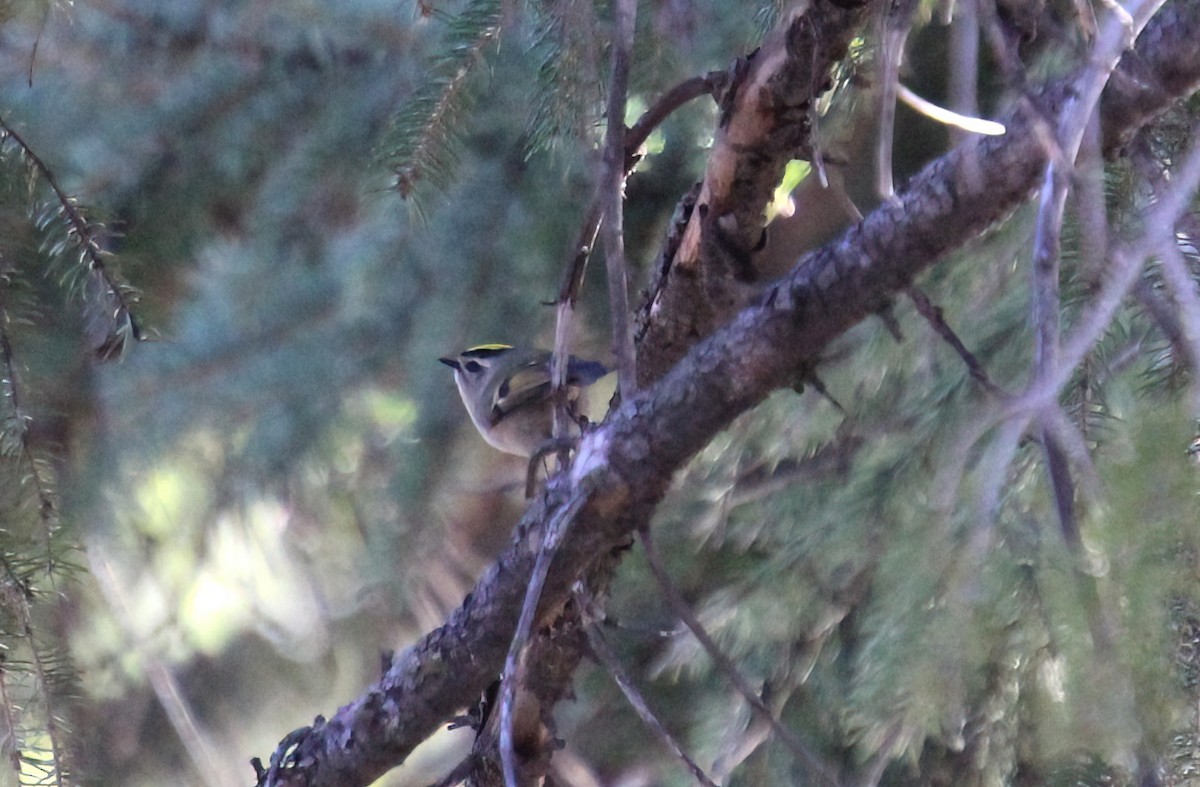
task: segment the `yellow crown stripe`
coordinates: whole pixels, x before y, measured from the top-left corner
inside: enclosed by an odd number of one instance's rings
[[[513,349],[512,346],[504,344],[484,344],[472,347],[464,351],[461,355],[466,355],[481,356],[485,357],[489,355],[498,354]]]

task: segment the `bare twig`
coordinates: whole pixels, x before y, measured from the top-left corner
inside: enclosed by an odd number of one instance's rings
[[[1046,461],[1046,467],[1060,529],[1064,539],[1074,555],[1078,557],[1082,554],[1082,541],[1074,503],[1075,487],[1067,454],[1057,437],[1045,424],[1045,417],[1039,417],[1039,424],[1042,446]]]
[[[570,426],[570,421],[566,406],[565,385],[567,375],[569,347],[575,305],[578,300],[588,260],[596,240],[603,216],[603,188],[597,188],[593,195],[578,234],[570,264],[565,268],[556,303],[557,307],[555,338],[551,364],[552,385],[556,402],[553,435],[559,438],[567,436]],[[713,72],[702,77],[693,77],[674,86],[646,111],[624,135],[624,174],[629,175],[636,163],[638,150],[661,123],[673,112],[695,98],[712,94],[719,79],[724,76],[724,72]]]
[[[94,541],[88,545],[87,553],[91,569],[103,596],[124,632],[134,640],[133,653],[139,659],[166,718],[188,754],[197,778],[210,787],[239,783],[229,769],[228,763],[218,756],[212,740],[198,722],[194,710],[176,676],[163,658],[152,650],[152,645],[136,642],[137,617],[129,590],[109,558],[106,550],[99,541]]]
[[[1000,24],[996,6],[996,0],[976,0],[978,14],[984,39],[1010,88],[1019,93],[1024,93],[1026,85],[1025,72],[1015,45],[1008,37]]]
[[[573,327],[575,307],[583,281],[587,263],[600,225],[602,214],[599,189],[592,200],[576,243],[571,263],[564,272],[557,301],[554,345],[551,357],[551,377],[552,395],[555,405],[553,409],[552,435],[555,440],[562,441],[569,437],[572,420],[568,411],[566,382],[568,377],[570,340]],[[567,449],[559,449],[559,465],[563,465],[567,458]]]
[[[954,7],[950,30],[950,42],[949,67],[947,77],[947,91],[949,108],[959,114],[972,117],[979,115],[977,82],[979,67],[979,38],[980,28],[977,10],[977,0],[966,0]],[[952,143],[958,142],[966,135],[952,127],[950,132]]]
[[[547,524],[544,538],[526,589],[520,616],[507,653],[498,701],[500,726],[499,747],[505,783],[508,787],[519,787],[516,775],[513,726],[516,689],[521,681],[525,670],[526,649],[549,568],[566,529],[587,500],[583,495],[574,495],[569,502],[558,510]]]
[[[577,587],[575,596],[583,612],[589,644],[594,655],[608,671],[639,717],[672,754],[686,766],[700,784],[712,787],[717,786],[698,764],[683,750],[681,745],[653,713],[616,655],[606,641],[596,622],[597,616],[601,613],[597,610],[595,600],[581,587]]]
[[[1061,156],[1051,154],[1044,176],[1039,200],[1032,266],[1031,320],[1034,327],[1034,364],[1038,372],[1053,368],[1057,361],[1060,299],[1059,294],[1061,231],[1066,198],[1070,180],[1069,173],[1064,171]]]
[[[1067,100],[1051,139],[1043,142],[1052,145],[1043,177],[1034,245],[1032,313],[1035,334],[1034,379],[1065,379],[1080,362],[1094,341],[1088,341],[1086,348],[1071,360],[1060,357],[1058,281],[1062,218],[1070,181],[1068,167],[1072,167],[1080,149],[1086,128],[1096,111],[1100,95],[1122,55],[1164,0],[1134,0],[1128,10],[1116,7],[1107,18],[1091,50],[1088,63],[1076,82],[1076,92]],[[1068,543],[1078,543],[1077,525],[1074,520],[1073,489],[1065,452],[1048,429],[1039,426],[1061,528]],[[996,456],[995,473],[986,481],[981,498],[984,521],[990,521],[1004,474],[999,468],[1006,467],[1017,445],[1017,436],[1024,431],[1026,417],[1024,413],[1012,429],[1005,429],[1005,456]],[[1047,396],[1042,407],[1027,412],[1037,412],[1056,405]],[[1124,296],[1132,282],[1131,278],[1123,283],[1117,303]],[[1098,337],[1108,322],[1107,318],[1094,336]],[[1141,264],[1133,263],[1128,269],[1138,270]],[[1056,397],[1062,383],[1053,388]]]
[[[1057,395],[1112,321],[1114,314],[1135,282],[1154,244],[1144,238],[1112,249],[1104,278],[1089,306],[1076,323],[1073,331],[1060,346],[1056,363],[1041,370],[1019,395],[1000,401],[969,424],[953,447],[949,449],[933,485],[939,510],[948,510],[960,484],[970,449],[999,423],[1012,418],[984,459],[991,467],[979,496],[980,516],[988,522],[994,514],[1005,469],[1034,414],[1057,405]],[[1128,43],[1127,31],[1117,19],[1114,24],[1107,24],[1096,44],[1094,57],[1077,83],[1081,86],[1065,104],[1059,128],[1069,135],[1072,130],[1078,135],[1061,148],[1072,153],[1078,149],[1086,120],[1095,101],[1095,91],[1103,86],[1105,64],[1113,63]],[[1174,174],[1173,188],[1164,194],[1144,220],[1147,227],[1179,215],[1184,204],[1200,181],[1200,145],[1194,147]],[[1155,0],[1142,0],[1135,15],[1134,33],[1138,33],[1152,10],[1162,4]],[[981,0],[983,8],[991,0]]]
[[[695,98],[713,94],[717,82],[725,77],[725,71],[715,71],[703,76],[692,77],[674,86],[664,94],[626,131],[624,143],[625,148],[626,172],[633,168],[631,161],[653,131],[672,113]]]
[[[1091,50],[1087,68],[1076,82],[1078,92],[1067,104],[1060,116],[1058,139],[1061,148],[1069,154],[1068,160],[1075,160],[1086,126],[1097,106],[1100,96],[1121,57],[1133,43],[1144,27],[1166,0],[1130,0],[1127,9],[1113,3],[1110,17],[1106,19]]]
[[[636,0],[616,0],[614,11],[614,35],[604,163],[605,174],[602,187],[605,220],[601,228],[604,238],[612,334],[612,347],[616,361],[619,390],[622,400],[629,400],[636,390],[636,358],[631,326],[623,231],[623,192],[625,173],[624,115],[626,106],[630,60],[633,44],[637,5]]]
[[[1062,407],[1057,407],[1042,411],[1041,424],[1053,434],[1060,449],[1065,452],[1071,466],[1076,469],[1080,489],[1086,497],[1094,500],[1100,497],[1102,484],[1090,454],[1085,432],[1081,426],[1072,422]],[[1124,357],[1133,358],[1137,356],[1132,352],[1127,352]]]
[[[1133,285],[1144,261],[1155,250],[1155,238],[1148,234],[1114,249],[1105,280],[1088,310],[1077,322],[1074,330],[1062,344],[1058,368],[1031,382],[1022,395],[1009,403],[1005,409],[1009,412],[1036,410],[1051,401],[1068,381],[1073,370],[1104,332],[1120,304]],[[1200,184],[1200,144],[1195,144],[1173,173],[1172,187],[1162,193],[1158,201],[1144,218],[1144,225],[1149,228],[1165,224],[1172,225]]]
[[[818,623],[801,638],[792,642],[790,656],[782,661],[775,675],[763,681],[761,698],[774,718],[779,715],[800,686],[806,682],[817,662],[825,644],[852,607],[856,607],[860,599],[850,600],[848,596],[857,595],[854,591],[844,594],[817,581],[822,590],[843,597],[840,601],[825,604]],[[714,761],[712,772],[714,779],[724,780],[771,738],[772,726],[763,715],[751,713],[749,721],[736,716],[728,727],[727,740],[722,753]],[[804,560],[805,570],[813,569],[815,578],[817,573],[812,561]],[[858,778],[849,778],[848,783],[857,784]],[[860,575],[853,582],[861,587],[859,581]]]
[[[933,304],[925,293],[913,284],[905,290],[920,315],[927,321],[934,330],[959,356],[965,364],[970,375],[988,392],[995,395],[1002,395],[1002,391],[988,376],[980,361],[972,354],[945,320],[942,310]]]
[[[778,721],[736,666],[720,649],[683,598],[672,581],[659,554],[654,546],[649,527],[643,526],[639,531],[649,567],[671,607],[692,633],[716,665],[734,685],[755,711],[770,724],[773,730],[801,762],[805,764],[816,777],[827,784],[838,785],[840,780],[835,766],[824,762],[797,734]]]
[[[985,412],[971,424],[948,454],[933,488],[938,490],[939,507],[946,508],[958,487],[969,449],[999,422],[1013,418],[997,440],[998,455],[991,452],[993,472],[989,473],[980,495],[981,516],[988,520],[993,516],[1004,474],[1000,469],[1006,467],[1034,413],[1056,406],[1058,393],[1068,382],[1073,372],[1107,329],[1125,296],[1134,285],[1146,259],[1154,250],[1154,239],[1148,234],[1112,249],[1104,279],[1090,305],[1061,346],[1057,365],[1042,370],[1019,395],[999,402],[990,413]],[[1171,224],[1200,184],[1200,143],[1191,149],[1175,172],[1171,188],[1163,193],[1142,222],[1147,227]]]
[[[629,174],[635,165],[637,152],[657,127],[672,113],[688,102],[703,95],[712,95],[719,80],[726,75],[719,71],[702,76],[692,77],[672,87],[642,115],[636,123],[625,132],[624,140],[625,152],[625,175]],[[559,291],[557,303],[569,300],[572,306],[577,301],[587,261],[593,247],[603,215],[602,194],[598,189],[591,200],[578,234],[571,263],[565,270]]]
[[[1177,307],[1176,311],[1181,329],[1185,355],[1191,374],[1191,405],[1194,414],[1200,414],[1200,299],[1197,295],[1195,280],[1178,246],[1172,226],[1160,226],[1154,229],[1159,232],[1158,257],[1161,263],[1163,276]]]
[[[1037,375],[1053,368],[1057,363],[1059,345],[1061,232],[1070,177],[1066,169],[1075,151],[1064,153],[1051,153],[1045,172],[1039,200],[1032,265],[1031,320],[1034,330],[1034,368]],[[1040,438],[1060,529],[1073,554],[1078,555],[1081,545],[1074,505],[1074,487],[1065,453],[1049,430],[1040,426]]]
[[[910,108],[934,121],[947,126],[953,131],[996,136],[1006,133],[1004,126],[997,122],[958,112],[939,106],[923,98],[901,83],[896,85],[896,97]]]
[[[1160,261],[1163,279],[1169,289],[1176,308],[1171,312],[1174,331],[1171,335],[1173,348],[1185,360],[1191,372],[1191,405],[1194,414],[1200,415],[1200,301],[1193,276],[1179,248],[1176,227],[1181,223],[1177,214],[1171,221],[1146,226],[1146,232],[1155,234],[1154,252]],[[1131,157],[1136,167],[1158,199],[1168,184],[1161,169],[1152,162],[1144,149],[1135,152]],[[1197,242],[1200,238],[1191,237],[1191,242]]]
[[[912,26],[912,17],[917,5],[916,0],[899,0],[892,5],[890,13],[883,20],[883,44],[881,61],[880,130],[876,153],[876,190],[879,196],[885,199],[893,197],[895,192],[893,177],[892,154],[895,120],[895,111],[904,46]]]

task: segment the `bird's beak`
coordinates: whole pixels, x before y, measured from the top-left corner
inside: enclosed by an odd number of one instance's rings
[[[442,363],[456,370],[460,370],[460,364],[458,360],[454,358],[446,358],[445,357],[437,359]]]

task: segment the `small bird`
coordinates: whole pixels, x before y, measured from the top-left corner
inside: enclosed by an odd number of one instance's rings
[[[480,435],[492,446],[503,452],[526,457],[533,456],[552,437],[552,414],[550,362],[551,353],[539,350],[526,350],[503,344],[486,344],[470,348],[453,357],[438,358],[440,362],[452,368],[460,397]],[[573,356],[568,361],[566,389],[568,411],[575,420],[585,405],[585,389],[609,372],[598,362],[578,359]]]

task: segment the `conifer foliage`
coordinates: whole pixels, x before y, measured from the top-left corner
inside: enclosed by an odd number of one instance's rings
[[[750,4],[563,0],[317,4],[107,0],[68,8],[14,7],[4,18],[0,167],[0,747],[16,784],[423,784],[1187,785],[1200,770],[1200,599],[1196,502],[1200,487],[1200,136],[1200,6],[1188,0],[815,0]],[[532,465],[495,454],[473,431],[437,358],[487,340],[573,352],[624,370],[612,399],[573,446],[557,443]]]

